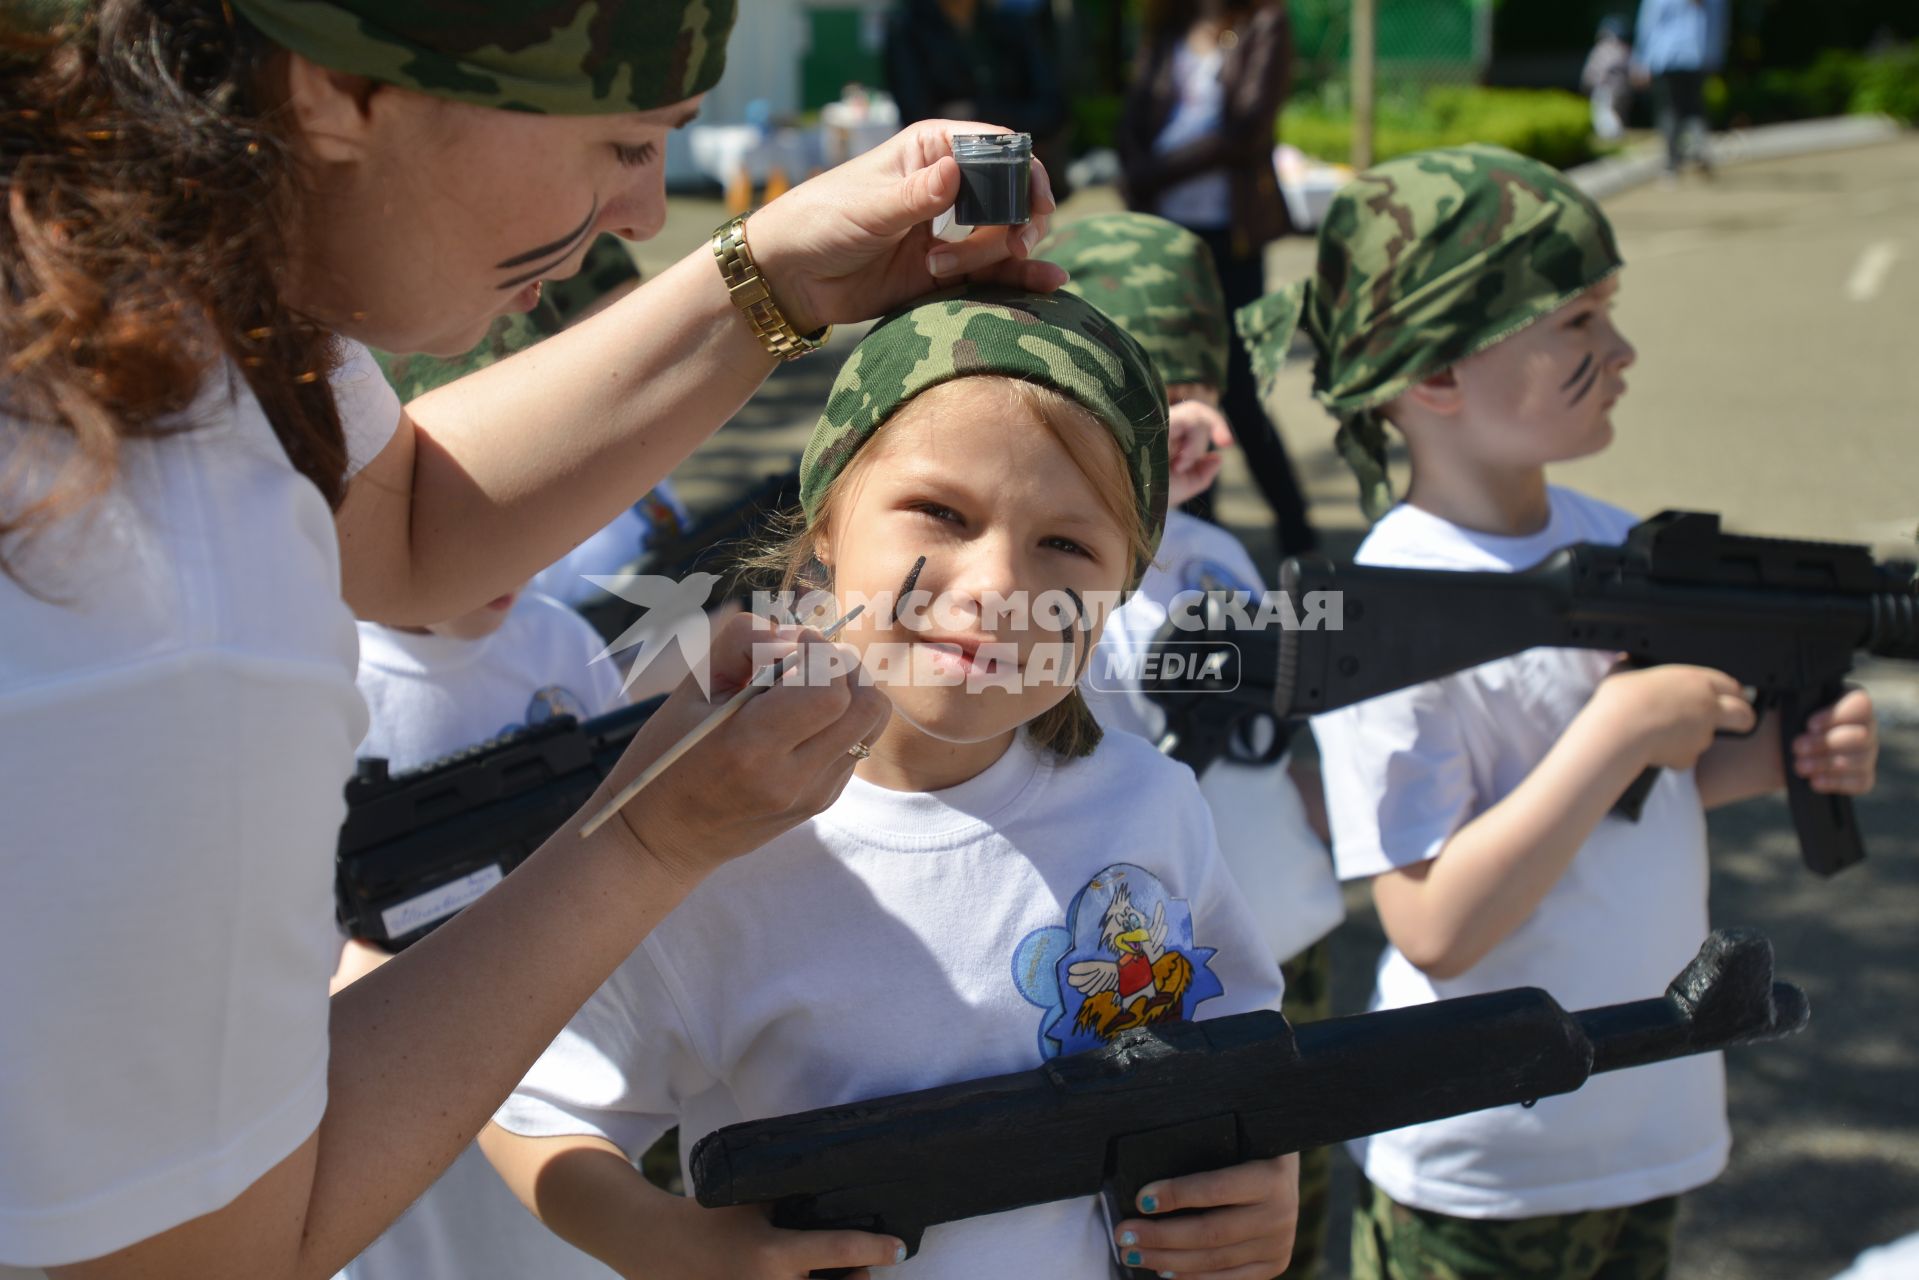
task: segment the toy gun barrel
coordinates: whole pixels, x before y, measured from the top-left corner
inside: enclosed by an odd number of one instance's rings
[[[1771,946],[1757,933],[1718,933],[1660,998],[1569,1014],[1541,989],[1523,988],[1320,1022],[1293,1030],[1278,1013],[1262,1012],[1129,1031],[1101,1050],[1053,1061],[1038,1069],[730,1126],[702,1138],[690,1157],[697,1198],[707,1207],[771,1201],[775,1224],[798,1229],[848,1228],[896,1235],[915,1252],[928,1225],[1100,1192],[1123,1217],[1146,1182],[1222,1167],[1464,1113],[1574,1091],[1596,1070],[1620,1069],[1782,1036],[1805,1026],[1809,1006],[1797,988],[1773,983]]]

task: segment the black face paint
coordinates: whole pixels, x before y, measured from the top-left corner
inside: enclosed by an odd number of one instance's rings
[[[511,278],[496,287],[501,291],[521,286],[558,266],[570,256],[589,233],[597,217],[598,205],[596,196],[592,207],[585,219],[573,232],[553,242],[540,246],[497,263],[495,270],[509,270],[535,262],[542,264]]]
[[[1595,363],[1585,376],[1585,380],[1569,401],[1569,406],[1575,406],[1583,400],[1596,384],[1601,370]],[[1591,357],[1587,356],[1587,361],[1591,362]]]
[[[1571,389],[1587,372],[1593,362],[1593,356],[1588,353],[1570,377],[1562,385],[1561,389],[1562,393]]]
[[[921,572],[927,563],[927,558],[922,554],[906,576],[898,593],[893,614],[893,623],[897,627],[908,596],[914,591]]]
[[[1076,685],[1083,674],[1085,664],[1090,658],[1091,649],[1090,645],[1083,648],[1080,643],[1082,629],[1087,623],[1085,607],[1081,596],[1069,586],[1063,590],[1073,602],[1075,609],[1075,615],[1072,624],[1072,642],[1075,656],[1073,680]]]

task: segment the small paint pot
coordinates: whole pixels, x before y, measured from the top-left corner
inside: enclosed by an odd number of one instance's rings
[[[1022,225],[1030,221],[1029,202],[1031,135],[1023,133],[976,135],[957,135],[952,138],[953,152],[960,169],[962,186],[952,212],[952,222],[966,226]]]

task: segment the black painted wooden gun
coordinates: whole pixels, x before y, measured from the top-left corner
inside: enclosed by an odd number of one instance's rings
[[[501,880],[579,810],[615,764],[629,742],[664,699],[656,698],[581,723],[568,715],[482,743],[404,773],[389,775],[385,759],[364,758],[345,792],[349,808],[336,852],[336,912],[351,935],[396,951],[418,940]]]
[[[1810,1009],[1800,989],[1773,981],[1771,944],[1756,932],[1715,932],[1663,997],[1569,1013],[1541,989],[1523,988],[1292,1027],[1275,1011],[1125,1031],[1110,1045],[1032,1070],[731,1126],[702,1138],[690,1158],[698,1201],[709,1207],[770,1201],[775,1225],[797,1229],[854,1229],[895,1235],[915,1253],[927,1226],[1067,1198],[1101,1193],[1112,1223],[1131,1215],[1138,1191],[1150,1181],[1225,1167],[1464,1113],[1572,1092],[1595,1074],[1786,1036],[1805,1026]],[[1116,1274],[1145,1277],[1116,1261]]]

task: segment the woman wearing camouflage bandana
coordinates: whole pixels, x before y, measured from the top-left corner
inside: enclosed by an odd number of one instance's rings
[[[550,562],[648,489],[750,396],[774,365],[703,249],[579,328],[419,400],[402,415],[360,346],[455,354],[573,270],[600,230],[642,239],[660,229],[662,147],[721,73],[734,0],[473,0],[12,0],[0,9],[0,356],[0,635],[0,737],[34,746],[0,782],[9,833],[0,950],[0,1270],[61,1267],[61,1276],[328,1276],[396,1217],[460,1149],[580,1001],[704,873],[826,805],[885,714],[877,695],[840,684],[768,692],[591,840],[569,827],[478,906],[326,1008],[331,853],[363,710],[353,700],[350,614],[407,625],[458,614]],[[1047,289],[1059,273],[1024,259],[1053,205],[1036,169],[1033,226],[940,246],[923,226],[958,190],[945,125],[922,126],[754,215],[749,247],[784,319],[800,335],[867,316],[961,276]],[[705,710],[689,696],[661,711],[622,767],[628,776]],[[714,666],[721,683],[746,677],[750,627],[720,636]]]

